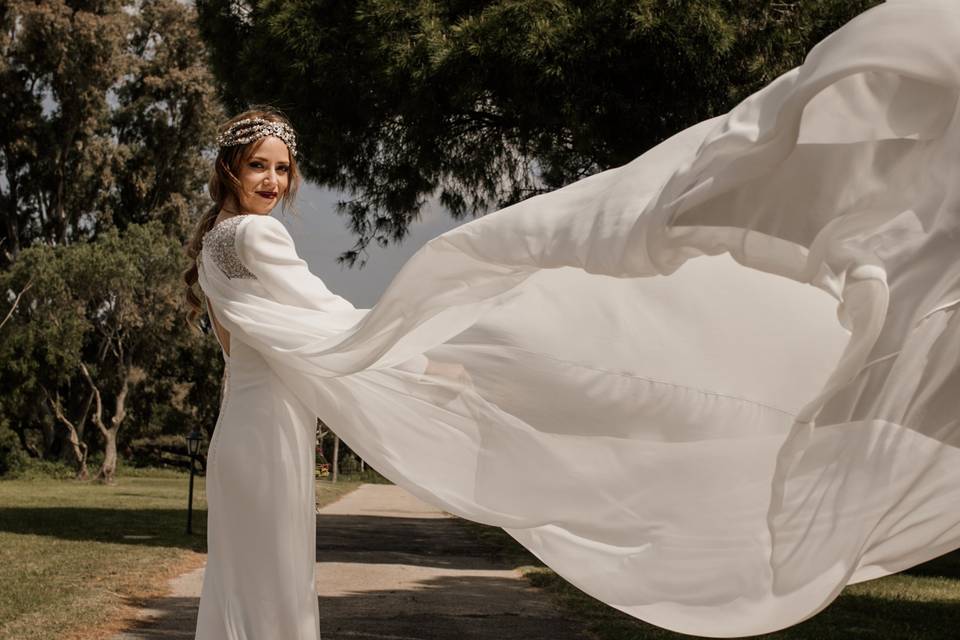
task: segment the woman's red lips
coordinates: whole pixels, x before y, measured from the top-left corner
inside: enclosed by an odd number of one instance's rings
[[[277,192],[256,192],[263,197],[271,199],[277,196]]]

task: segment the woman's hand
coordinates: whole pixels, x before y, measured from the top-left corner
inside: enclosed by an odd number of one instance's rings
[[[459,363],[436,361],[438,360],[429,360],[423,375],[430,375],[448,378],[466,385],[472,384],[472,379],[463,366]]]

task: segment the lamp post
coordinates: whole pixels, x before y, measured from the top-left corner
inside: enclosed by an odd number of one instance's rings
[[[202,436],[198,430],[194,428],[187,437],[187,441],[190,458],[190,468],[189,491],[188,505],[187,534],[192,534],[192,512],[194,477],[196,456],[199,452]]]

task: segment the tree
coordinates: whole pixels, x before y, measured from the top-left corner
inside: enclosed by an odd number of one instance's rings
[[[177,240],[166,235],[159,220],[144,225],[130,224],[123,234],[112,228],[94,242],[81,242],[54,248],[38,245],[25,250],[1,283],[14,290],[27,278],[33,283],[5,330],[9,339],[0,342],[5,352],[1,390],[26,397],[40,397],[68,434],[79,478],[85,477],[86,450],[79,427],[89,418],[101,437],[106,456],[96,478],[111,483],[116,472],[118,434],[134,418],[138,424],[150,424],[153,405],[141,406],[139,414],[131,416],[131,397],[158,377],[152,373],[200,349],[188,342],[201,340],[187,331],[182,320],[180,272],[182,265],[182,248]],[[186,393],[160,385],[167,395],[157,398],[156,405],[165,406]]]
[[[111,115],[111,126],[117,138],[119,155],[115,190],[111,194],[109,209],[113,224],[122,229],[126,224],[160,220],[167,234],[184,240],[199,212],[210,204],[205,189],[212,163],[216,127],[225,118],[196,23],[195,9],[177,0],[144,0],[133,4],[139,8],[135,27],[129,35],[129,49],[135,59],[132,68],[116,88],[118,106]]]
[[[13,0],[2,6],[0,43],[3,53],[0,74],[3,95],[0,104],[0,159],[8,187],[0,199],[4,219],[2,244],[6,263],[15,259],[20,250],[40,238],[61,244],[81,234],[80,225],[84,212],[101,208],[110,166],[110,145],[106,138],[107,92],[111,85],[129,69],[129,57],[123,53],[123,37],[133,19],[120,10],[120,1],[93,3],[87,10],[74,10],[66,1],[38,3]],[[44,99],[56,101],[58,107],[47,116]]]
[[[216,125],[223,115],[216,98],[191,8],[173,0],[93,0],[88,2],[11,0],[0,5],[0,166],[4,179],[0,184],[0,267],[12,263],[22,249],[36,242],[63,244],[92,238],[105,229],[155,219],[163,221],[167,232],[183,239],[189,220],[202,203],[207,164],[200,151],[212,146]]]
[[[10,0],[0,3],[0,277],[0,413],[31,457],[70,459],[84,478],[87,448],[105,448],[108,459],[116,456],[117,437],[182,432],[187,421],[213,425],[220,360],[214,341],[193,336],[173,310],[181,294],[176,275],[184,265],[180,247],[206,200],[204,190],[217,124],[223,118],[191,5],[173,0]],[[156,292],[133,288],[130,278],[156,278]],[[102,467],[100,477],[111,478],[115,460]],[[150,244],[136,253],[123,242]]]
[[[112,483],[117,465],[117,435],[128,414],[128,394],[146,379],[158,360],[169,348],[168,337],[182,327],[181,286],[179,281],[181,248],[177,241],[164,235],[159,220],[145,225],[130,225],[122,237],[113,229],[96,243],[86,243],[70,252],[76,254],[72,273],[76,301],[83,302],[98,345],[106,354],[99,364],[80,362],[79,368],[96,401],[92,419],[104,440],[105,458],[96,478]],[[106,398],[112,398],[112,407],[105,413]]]
[[[58,441],[56,425],[61,423],[66,431],[64,439],[72,444],[70,455],[76,466],[78,477],[86,477],[86,452],[83,444],[83,421],[85,397],[70,385],[70,371],[76,371],[85,336],[90,328],[85,315],[69,294],[69,285],[64,273],[62,253],[49,246],[36,245],[22,251],[14,267],[0,273],[0,291],[20,292],[7,313],[7,320],[0,332],[0,410],[20,439],[22,448],[35,458],[48,454]],[[28,439],[28,428],[38,428],[43,436],[39,447]]]
[[[723,112],[780,73],[798,64],[814,42],[878,0],[818,0],[809,2],[704,0],[458,0],[406,2],[398,0],[291,0],[286,2],[222,0],[197,0],[201,30],[211,49],[213,66],[227,104],[236,111],[251,101],[273,101],[290,115],[299,131],[304,173],[317,182],[352,193],[340,206],[358,240],[338,258],[352,267],[373,239],[380,245],[402,240],[426,199],[436,195],[454,218],[481,213],[626,162],[684,127]]]

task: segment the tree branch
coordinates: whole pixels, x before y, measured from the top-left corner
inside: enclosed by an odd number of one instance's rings
[[[62,407],[62,403],[60,399],[59,392],[56,393],[56,398],[51,397],[50,393],[45,386],[40,386],[57,419],[70,428],[74,428],[73,424],[66,416]]]
[[[107,437],[108,431],[103,422],[102,417],[102,402],[101,395],[90,374],[84,362],[80,362],[80,366],[81,370],[84,375],[94,394],[96,407],[93,419],[95,424],[104,436]]]
[[[2,321],[0,321],[0,330],[5,325],[12,315],[17,307],[20,301],[22,296],[33,284],[32,278],[27,284],[17,295],[14,301],[12,306]]]

